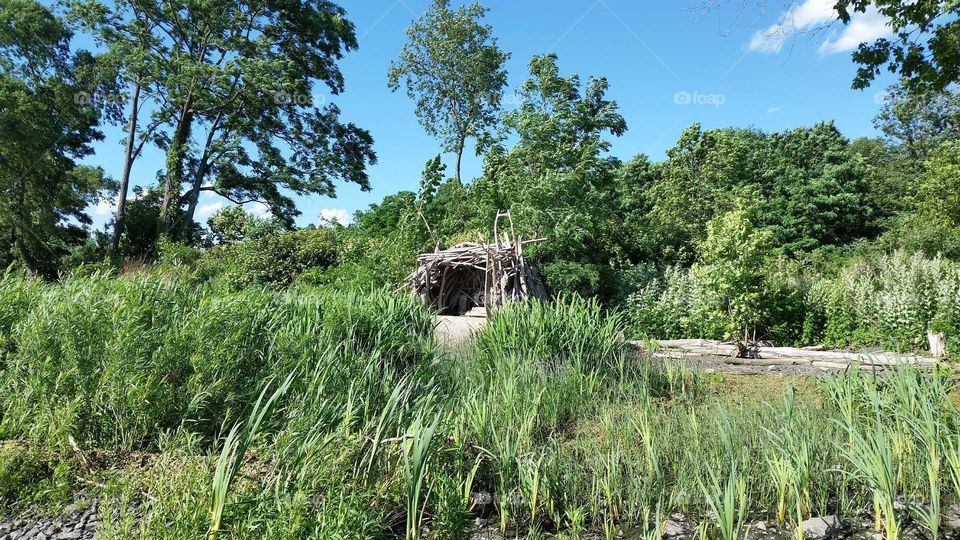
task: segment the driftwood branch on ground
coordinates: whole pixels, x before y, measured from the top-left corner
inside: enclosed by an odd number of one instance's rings
[[[834,369],[843,369],[854,363],[869,366],[883,367],[901,364],[909,364],[917,366],[933,366],[938,363],[936,359],[912,354],[898,354],[877,350],[869,350],[861,352],[828,351],[809,348],[779,347],[760,347],[757,358],[737,358],[737,345],[730,343],[699,339],[658,340],[655,354],[666,357],[708,356],[727,357],[726,363],[741,365],[809,365]],[[630,343],[639,348],[644,348],[643,343],[635,341]]]

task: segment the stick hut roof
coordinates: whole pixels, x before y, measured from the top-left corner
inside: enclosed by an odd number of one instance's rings
[[[478,242],[465,242],[447,249],[418,255],[416,268],[405,278],[405,285],[426,303],[435,305],[443,311],[462,313],[467,308],[481,306],[489,311],[508,302],[519,301],[529,298],[547,299],[546,291],[535,271],[528,263],[523,253],[523,246],[543,239],[526,240],[503,232],[498,241],[488,242],[480,235]],[[500,217],[509,217],[509,213],[499,213],[495,222],[494,235],[498,235],[497,226]]]

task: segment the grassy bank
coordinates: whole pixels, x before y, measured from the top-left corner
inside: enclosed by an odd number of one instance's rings
[[[781,391],[730,395],[721,382],[677,365],[626,355],[620,343],[624,322],[592,303],[571,297],[552,305],[511,306],[490,322],[474,344],[451,353],[433,343],[431,313],[414,301],[385,292],[361,293],[257,289],[229,292],[182,284],[172,277],[151,274],[133,278],[79,277],[51,286],[7,275],[0,282],[0,440],[0,503],[11,513],[31,504],[50,508],[70,501],[75,490],[98,496],[102,538],[462,538],[473,524],[473,512],[490,510],[504,530],[537,536],[555,532],[572,537],[587,529],[611,535],[624,528],[656,531],[668,514],[678,511],[693,517],[711,537],[731,540],[751,514],[788,530],[811,515],[876,515],[887,538],[894,540],[908,526],[931,531],[941,522],[935,510],[960,498],[960,430],[947,372],[930,374],[903,367],[880,378],[859,371]],[[480,492],[494,495],[492,509],[475,506]]]

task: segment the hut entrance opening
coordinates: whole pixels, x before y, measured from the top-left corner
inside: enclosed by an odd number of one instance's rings
[[[463,315],[475,307],[485,307],[484,296],[484,271],[472,266],[461,266],[457,267],[447,267],[441,272],[440,281],[430,295],[435,302],[441,314],[450,315]]]

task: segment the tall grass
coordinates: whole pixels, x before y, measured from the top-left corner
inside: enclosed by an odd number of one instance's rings
[[[717,376],[627,352],[622,342],[623,319],[592,302],[569,296],[554,304],[526,303],[501,309],[472,343],[452,352],[438,349],[432,339],[432,313],[409,298],[382,291],[362,294],[311,290],[227,292],[182,284],[169,277],[147,274],[134,278],[76,277],[59,284],[37,284],[12,275],[0,279],[0,332],[5,340],[0,352],[0,439],[25,439],[63,456],[70,435],[85,449],[151,456],[114,474],[102,472],[83,486],[100,485],[102,538],[273,538],[468,537],[475,495],[489,493],[492,503],[481,508],[508,534],[531,535],[636,532],[654,537],[666,516],[679,511],[707,526],[708,534],[732,540],[743,536],[752,518],[768,519],[790,536],[807,517],[832,514],[851,519],[878,506],[882,528],[890,539],[914,523],[944,537],[939,509],[960,499],[960,430],[949,373],[902,367],[876,374],[856,369],[818,383],[730,396]],[[286,379],[283,399],[268,400],[263,381]],[[8,468],[0,468],[0,488],[20,479]],[[70,465],[18,467],[20,471],[70,470]],[[236,426],[223,442],[221,426]]]
[[[221,526],[230,488],[243,465],[245,455],[260,434],[264,422],[271,414],[278,401],[288,390],[296,372],[292,372],[267,399],[266,395],[270,384],[264,387],[253,408],[248,419],[244,424],[238,423],[233,426],[225,439],[215,468],[211,501],[211,522],[207,540],[214,540],[221,531]]]

